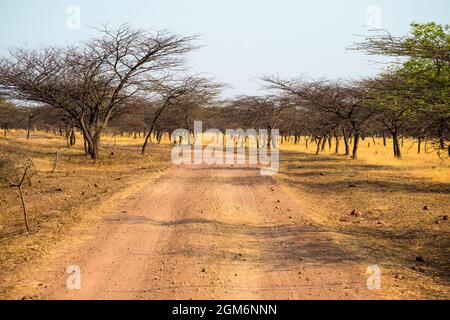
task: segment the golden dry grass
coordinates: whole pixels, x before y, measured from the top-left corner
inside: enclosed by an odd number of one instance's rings
[[[140,182],[145,182],[164,171],[169,165],[170,155],[166,146],[150,145],[146,157],[140,154],[140,141],[126,137],[118,137],[116,143],[108,143],[109,136],[104,136],[100,158],[95,165],[84,156],[80,137],[75,148],[68,149],[64,138],[51,134],[39,132],[32,134],[30,140],[26,140],[26,133],[12,130],[6,137],[0,137],[0,157],[6,157],[10,154],[24,154],[34,161],[38,173],[32,178],[32,185],[24,188],[28,208],[30,228],[30,232],[25,232],[22,213],[17,192],[13,189],[0,189],[0,272],[0,297],[5,297],[16,281],[18,270],[46,253],[52,245],[59,243],[68,230],[90,216],[98,215],[98,208],[109,199],[135,186]],[[59,148],[60,154],[56,171],[52,172],[56,152]]]
[[[450,194],[449,159],[441,160],[436,153],[418,155],[415,148],[408,149],[409,141],[405,141],[403,160],[394,159],[390,146],[384,147],[380,140],[375,147],[362,142],[359,160],[352,160],[347,157],[334,155],[326,146],[326,152],[318,156],[314,155],[316,146],[310,145],[307,151],[303,141],[301,145],[283,144],[281,158],[281,172],[276,178],[288,187],[293,196],[305,199],[305,206],[313,219],[322,227],[333,231],[343,246],[351,249],[382,267],[384,285],[396,292],[407,293],[418,298],[431,298],[448,299],[450,295],[450,225],[448,218],[450,211]],[[418,256],[424,257],[425,262],[415,262]],[[351,215],[353,209],[360,213],[359,217]]]
[[[391,170],[397,170],[417,178],[428,178],[438,182],[450,182],[450,159],[446,155],[445,149],[442,158],[438,156],[438,152],[429,146],[426,154],[423,146],[420,155],[417,151],[417,141],[405,139],[402,149],[402,159],[396,159],[393,155],[393,151],[392,140],[387,139],[387,146],[383,145],[382,139],[375,139],[376,144],[375,146],[371,138],[360,142],[358,158],[368,164],[383,166],[387,166],[391,169],[384,172],[387,173]],[[285,143],[280,145],[282,150],[302,152],[309,154],[315,154],[315,145],[310,143],[309,148],[306,149],[304,137],[302,137],[301,143],[297,144],[291,143]],[[320,154],[331,155],[335,155],[334,150],[334,142],[330,151],[327,143],[325,150]],[[340,144],[340,151],[343,152],[344,148],[342,141]]]
[[[418,155],[413,141],[405,141],[402,160],[393,158],[391,142],[385,148],[379,139],[375,147],[370,139],[361,143],[359,161],[333,154],[334,148],[316,156],[313,144],[306,150],[303,137],[301,144],[281,144],[281,172],[275,178],[286,186],[286,191],[304,200],[307,212],[316,223],[336,234],[342,245],[382,266],[384,282],[394,291],[407,292],[420,298],[448,298],[450,294],[450,223],[441,218],[450,213],[450,196],[449,159],[441,160],[435,152]],[[0,189],[0,297],[7,297],[12,287],[17,284],[19,273],[23,266],[28,266],[61,242],[68,230],[108,209],[108,199],[129,192],[138,182],[152,179],[170,165],[170,141],[166,135],[160,145],[149,144],[147,156],[139,155],[143,137],[104,135],[100,159],[95,165],[83,155],[80,136],[75,148],[67,149],[64,138],[46,133],[34,133],[28,141],[24,132],[12,131],[7,138],[0,137],[0,156],[10,153],[23,153],[32,158],[38,171],[31,187],[25,188],[25,196],[29,204],[31,232],[25,233],[16,191],[9,189]],[[56,151],[60,148],[60,159],[56,171],[52,172]],[[355,217],[350,215],[352,210],[359,210],[363,216]],[[416,263],[415,258],[420,255],[424,257],[425,263]]]

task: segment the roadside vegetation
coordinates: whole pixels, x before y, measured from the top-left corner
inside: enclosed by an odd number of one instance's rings
[[[15,273],[21,265],[40,256],[61,239],[68,228],[94,212],[103,212],[107,199],[126,194],[135,187],[155,177],[169,166],[170,146],[179,142],[170,140],[170,133],[181,127],[193,133],[193,120],[203,120],[203,129],[255,129],[280,130],[280,141],[265,140],[269,148],[279,144],[281,148],[281,174],[276,179],[285,184],[292,192],[308,199],[308,207],[317,223],[333,231],[342,238],[342,242],[369,257],[388,256],[395,280],[412,279],[434,282],[426,289],[438,296],[448,295],[450,244],[448,216],[450,212],[450,27],[433,23],[413,24],[408,35],[395,37],[384,31],[374,31],[349,48],[373,55],[392,57],[392,63],[375,77],[355,80],[313,79],[307,76],[288,78],[277,75],[262,75],[260,82],[265,94],[222,99],[221,93],[225,85],[205,76],[192,73],[187,67],[186,56],[199,47],[197,36],[182,36],[163,31],[151,33],[125,24],[114,31],[104,27],[93,40],[71,47],[12,48],[9,55],[0,58],[0,263],[1,294],[7,293]]]

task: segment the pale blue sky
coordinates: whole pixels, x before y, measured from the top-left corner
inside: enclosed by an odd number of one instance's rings
[[[334,78],[355,78],[376,73],[381,66],[370,62],[373,58],[359,53],[345,50],[357,39],[354,35],[366,33],[369,16],[367,9],[376,4],[381,10],[381,27],[389,30],[394,34],[401,35],[407,32],[412,21],[423,22],[434,21],[450,25],[450,0],[442,0],[270,0],[127,0],[0,0],[0,53],[5,54],[8,46],[34,46],[40,43],[49,44],[60,44],[75,43],[94,35],[95,31],[87,26],[99,26],[107,21],[113,26],[128,22],[135,26],[152,29],[168,28],[174,32],[187,35],[198,33],[202,35],[200,42],[204,46],[189,59],[195,72],[204,72],[235,87],[227,91],[227,95],[258,93],[258,84],[254,80],[258,75],[274,73],[289,77],[306,74]],[[81,30],[71,30],[65,26],[68,18],[67,7],[71,5],[78,5],[81,10]]]

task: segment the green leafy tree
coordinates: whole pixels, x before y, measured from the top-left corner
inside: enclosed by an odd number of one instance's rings
[[[364,42],[357,45],[355,49],[364,50],[370,54],[385,55],[404,58],[389,76],[382,75],[380,81],[385,91],[385,96],[378,95],[376,99],[379,108],[389,112],[396,111],[404,117],[408,116],[410,121],[422,132],[425,127],[431,135],[438,138],[438,145],[441,150],[445,149],[448,140],[450,121],[450,25],[443,26],[433,22],[424,24],[412,23],[410,34],[404,37],[394,37],[387,33],[378,34],[367,38]],[[450,156],[450,144],[447,150]]]

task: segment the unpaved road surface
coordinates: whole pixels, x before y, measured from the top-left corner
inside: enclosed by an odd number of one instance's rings
[[[138,192],[120,202],[96,225],[85,231],[91,236],[76,243],[65,243],[35,278],[36,290],[34,298],[47,299],[376,299],[383,298],[383,291],[368,290],[366,269],[371,264],[333,242],[333,235],[311,224],[308,215],[302,208],[303,199],[297,199],[271,177],[263,177],[257,167],[221,166],[182,166],[171,169],[156,181],[151,181]],[[80,266],[81,290],[68,290],[66,284],[69,276],[66,270],[69,265]]]

